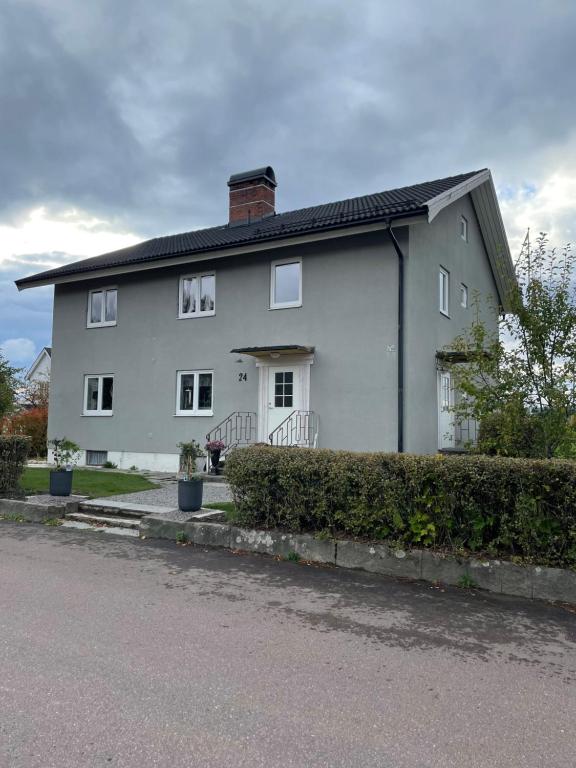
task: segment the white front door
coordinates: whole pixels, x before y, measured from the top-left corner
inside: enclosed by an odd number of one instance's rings
[[[453,403],[453,392],[451,374],[445,371],[438,372],[438,445],[440,449],[453,448],[455,443],[455,439],[454,416],[451,410]]]
[[[301,409],[301,379],[299,367],[269,367],[268,397],[268,419],[267,430],[268,434],[272,433],[293,411]]]

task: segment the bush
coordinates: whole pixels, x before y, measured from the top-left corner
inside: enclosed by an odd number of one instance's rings
[[[20,481],[28,454],[31,440],[27,437],[18,435],[0,435],[0,498],[19,498],[24,495],[20,487]]]
[[[25,435],[30,437],[30,456],[45,458],[47,455],[47,435],[48,409],[44,407],[36,407],[14,413],[4,419],[2,423],[2,428],[5,433],[16,435]]]
[[[493,556],[517,557],[542,564],[576,567],[576,465],[572,462],[477,456],[417,456],[405,454],[354,453],[292,448],[250,447],[233,451],[227,461],[227,473],[236,506],[238,524],[260,527],[277,527],[294,532],[308,531],[329,532],[333,535],[390,540],[406,545],[432,547],[453,553],[480,552]]]

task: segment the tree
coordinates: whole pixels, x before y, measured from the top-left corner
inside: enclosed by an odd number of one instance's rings
[[[17,377],[20,371],[12,367],[0,351],[0,419],[14,408],[16,393],[18,386],[18,382]]]
[[[560,252],[549,247],[546,235],[541,234],[532,248],[527,236],[516,264],[517,285],[511,290],[509,298],[511,312],[500,317],[498,333],[491,332],[481,317],[479,298],[475,298],[476,316],[470,327],[455,339],[451,347],[467,362],[453,366],[454,388],[461,394],[454,408],[456,420],[475,419],[480,423],[479,449],[484,451],[513,455],[548,457],[567,454],[573,445],[574,427],[573,423],[576,412],[576,259],[568,244]]]
[[[49,401],[49,380],[45,379],[30,381],[24,379],[19,386],[18,400],[21,406],[25,408],[34,408],[47,409]]]

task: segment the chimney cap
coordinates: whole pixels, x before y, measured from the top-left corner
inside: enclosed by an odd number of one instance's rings
[[[271,166],[264,167],[231,175],[227,186],[234,186],[240,183],[254,181],[261,179],[267,180],[273,187],[277,187],[274,170]]]

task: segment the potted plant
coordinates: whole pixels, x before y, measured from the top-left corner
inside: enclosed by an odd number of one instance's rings
[[[192,441],[178,444],[181,450],[180,461],[180,471],[182,475],[178,482],[178,506],[181,511],[197,511],[202,507],[203,487],[203,479],[197,474],[196,461],[203,456],[203,452],[200,446],[196,441]]]
[[[49,486],[50,495],[57,496],[69,496],[72,490],[73,470],[79,459],[80,455],[80,449],[78,445],[65,437],[61,439],[55,439],[48,442],[53,447],[53,458],[55,465],[55,469],[50,471]]]
[[[225,443],[221,440],[213,440],[206,443],[205,448],[209,453],[212,467],[211,471],[218,476],[219,473],[219,466],[221,451],[226,447]]]

